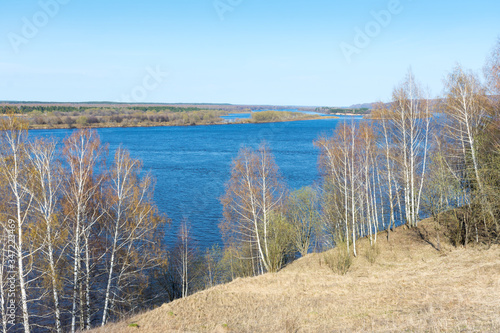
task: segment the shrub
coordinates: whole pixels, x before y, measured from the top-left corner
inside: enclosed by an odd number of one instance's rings
[[[375,243],[367,248],[365,255],[366,258],[370,264],[374,264],[376,261],[376,260],[380,253],[380,249],[377,243]]]
[[[96,116],[92,115],[87,118],[87,122],[90,124],[95,124],[100,122],[98,118]]]
[[[350,253],[347,249],[347,243],[338,241],[335,249],[331,251],[327,252],[323,254],[323,258],[325,262],[330,269],[336,273],[340,275],[345,275],[348,271],[353,262],[352,257]]]
[[[64,118],[64,123],[71,126],[71,124],[72,126],[75,122],[74,118],[68,116]]]
[[[88,121],[88,118],[85,116],[81,116],[77,118],[76,122],[78,125],[82,125],[83,126],[87,125]]]
[[[111,121],[113,122],[120,123],[123,121],[123,117],[122,117],[118,115],[114,115],[111,117]]]

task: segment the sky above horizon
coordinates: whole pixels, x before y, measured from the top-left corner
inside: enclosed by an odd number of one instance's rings
[[[314,0],[305,1],[223,0],[144,1],[114,0],[1,0],[0,5],[0,100],[70,102],[99,101],[165,103],[213,103],[327,106],[347,106],[360,103],[390,100],[393,88],[402,81],[410,67],[419,81],[430,90],[431,97],[442,95],[442,79],[457,63],[480,73],[500,34],[500,1],[438,1],[422,0],[348,1]]]

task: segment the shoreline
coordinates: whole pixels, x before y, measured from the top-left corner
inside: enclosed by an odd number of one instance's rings
[[[118,123],[116,125],[109,123],[105,123],[101,125],[96,125],[85,126],[79,125],[70,125],[62,124],[54,126],[40,125],[29,125],[28,130],[62,130],[85,129],[95,129],[118,128],[137,128],[160,127],[176,127],[205,126],[226,125],[249,124],[255,124],[278,123],[288,122],[305,121],[327,119],[338,119],[340,118],[336,115],[319,116],[315,115],[309,117],[305,117],[297,119],[275,120],[271,121],[254,122],[246,120],[240,121],[215,123],[199,124],[170,124],[166,123],[150,124],[142,124],[122,126]]]
[[[367,115],[370,115],[368,114],[361,114],[345,113],[346,114],[342,113],[333,113],[330,115],[335,116],[363,116],[363,117]]]

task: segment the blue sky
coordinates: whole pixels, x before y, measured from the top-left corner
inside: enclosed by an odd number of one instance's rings
[[[162,102],[169,103],[217,103],[340,106],[380,100],[388,101],[395,85],[402,80],[410,65],[419,81],[430,88],[433,97],[442,93],[442,79],[456,63],[477,71],[481,70],[487,57],[500,34],[500,2],[496,0],[482,1],[379,0],[375,1],[277,0],[147,0],[141,1],[117,0],[1,0],[0,5],[0,100],[79,102],[84,101]],[[357,30],[366,35],[356,41]],[[371,12],[380,13],[379,24]]]

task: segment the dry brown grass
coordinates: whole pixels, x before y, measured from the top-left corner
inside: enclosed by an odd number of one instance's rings
[[[387,242],[384,232],[378,235],[378,254],[374,263],[370,263],[366,254],[370,246],[366,239],[358,243],[358,255],[346,275],[337,275],[326,265],[322,254],[311,254],[297,261],[278,273],[237,280],[196,294],[182,300],[178,300],[120,323],[114,324],[95,330],[96,333],[141,332],[367,332],[500,332],[500,246],[493,246],[489,249],[481,247],[457,248],[441,243],[442,251],[437,251],[432,245],[435,231],[430,221],[422,221],[420,231],[399,229],[391,235],[391,242]],[[139,327],[128,327],[132,323],[136,323]],[[426,235],[427,240],[422,239],[421,234]]]

